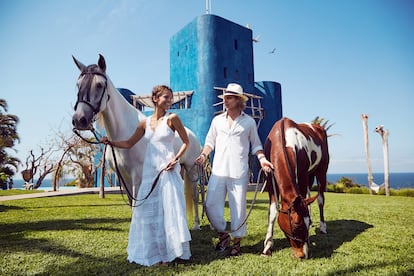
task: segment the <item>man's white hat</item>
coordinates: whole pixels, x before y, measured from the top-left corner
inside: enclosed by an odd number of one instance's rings
[[[226,96],[229,95],[234,96],[238,96],[242,98],[245,102],[249,99],[248,98],[245,94],[244,96],[243,87],[236,83],[230,83],[226,86],[228,87],[225,89],[223,94],[218,96],[218,97],[223,99],[225,95]]]

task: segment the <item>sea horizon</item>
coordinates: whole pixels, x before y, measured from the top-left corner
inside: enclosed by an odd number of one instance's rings
[[[395,189],[414,188],[414,172],[399,172],[395,173],[389,173],[389,180],[390,188]],[[327,179],[328,183],[336,184],[343,176],[350,179],[356,184],[368,187],[368,173],[327,173]],[[373,182],[379,185],[384,184],[384,173],[373,173]],[[52,179],[46,177],[41,185],[39,189],[52,188]],[[14,184],[13,188],[20,189],[24,188],[25,181],[22,179],[14,179]],[[63,185],[69,182],[74,179],[68,179],[61,180],[59,187],[62,188],[70,188]],[[109,187],[109,183],[105,183],[105,187]]]
[[[389,174],[389,182],[390,188],[395,189],[414,188],[414,172],[397,172]],[[368,187],[368,173],[327,173],[327,181],[334,184],[338,181],[343,177],[351,179],[354,183]],[[373,182],[378,185],[382,185],[384,182],[384,172],[378,173],[372,173]]]

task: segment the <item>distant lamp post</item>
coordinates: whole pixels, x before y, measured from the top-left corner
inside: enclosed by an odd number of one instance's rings
[[[375,132],[376,132],[381,136],[382,140],[383,147],[384,163],[384,182],[386,194],[386,196],[390,196],[389,179],[389,167],[388,148],[388,140],[389,132],[388,130],[384,130],[384,126],[380,125],[375,128]]]

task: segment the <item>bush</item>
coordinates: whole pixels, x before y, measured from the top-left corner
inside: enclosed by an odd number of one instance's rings
[[[352,188],[347,189],[346,193],[357,194],[369,194],[369,189],[365,187],[350,187]]]
[[[397,190],[397,195],[400,196],[414,197],[414,189],[400,189],[402,190]]]
[[[64,184],[63,186],[68,186],[73,187],[78,186],[78,180],[76,179],[73,180]]]
[[[337,182],[334,188],[334,191],[337,193],[344,193],[346,189],[346,187],[344,183],[338,182]]]
[[[414,189],[410,189],[406,188],[406,189],[397,190],[393,189],[390,189],[390,196],[401,196],[414,197]],[[380,188],[378,195],[386,195],[385,188]]]
[[[328,192],[335,192],[335,184],[329,183],[328,184],[326,190]]]
[[[349,188],[356,187],[360,187],[360,185],[356,184],[352,179],[344,177],[340,177],[342,178],[337,182],[337,186],[338,184],[342,184],[344,187]]]

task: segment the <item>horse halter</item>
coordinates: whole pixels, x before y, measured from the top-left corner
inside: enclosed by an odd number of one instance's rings
[[[105,92],[107,88],[107,76],[103,73],[96,71],[88,70],[88,68],[87,67],[87,71],[82,72],[79,77],[78,79],[86,75],[97,75],[102,76],[105,80],[105,84],[103,90],[103,92],[97,106],[95,107],[90,101],[90,93],[91,79],[87,85],[88,85],[89,89],[88,93],[86,93],[86,99],[81,98],[81,88],[79,85],[78,90],[78,94],[77,101],[75,104],[74,108],[75,112],[79,103],[84,103],[90,107],[93,110],[94,114],[97,114],[101,105]],[[108,94],[108,98],[109,100],[109,96]]]
[[[291,214],[293,212],[291,211],[297,201],[303,200],[303,198],[302,197],[298,195],[289,205],[287,210],[280,209],[280,211],[278,212],[288,215],[289,224],[290,228],[290,234],[289,234],[284,231],[284,234],[291,239],[296,241],[299,242],[304,243],[308,242],[309,238],[309,237],[306,239],[302,239],[297,237],[293,235],[293,230]]]
[[[291,217],[292,209],[297,201],[299,200],[303,200],[302,196],[298,195],[295,198],[289,205],[287,209],[283,210],[281,205],[281,203],[279,207],[278,194],[275,183],[275,178],[274,173],[271,178],[272,180],[272,187],[274,192],[276,203],[277,208],[276,206],[278,212],[284,214],[288,216],[289,226],[290,230],[290,234],[282,230],[287,237],[291,239],[302,243],[306,243],[309,239],[309,237],[306,239],[301,239],[294,236],[293,233],[292,219]],[[263,191],[264,187],[262,190]]]

